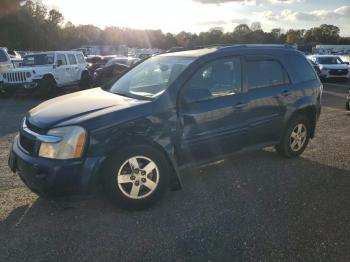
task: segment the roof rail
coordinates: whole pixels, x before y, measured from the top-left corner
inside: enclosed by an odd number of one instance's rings
[[[294,49],[293,46],[285,44],[242,44],[240,45],[231,45],[220,48],[218,51],[222,51],[235,48],[241,47],[245,47],[250,48],[248,47],[255,48],[287,48]]]

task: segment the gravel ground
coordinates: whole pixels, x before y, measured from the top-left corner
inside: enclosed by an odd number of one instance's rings
[[[110,204],[104,196],[63,198],[55,200],[44,200],[31,193],[7,167],[8,149],[24,113],[41,101],[33,98],[18,97],[11,99],[0,99],[0,261],[211,261],[350,261],[350,212],[349,208],[350,190],[350,115],[344,111],[345,96],[350,85],[342,83],[325,83],[324,105],[316,136],[301,158],[290,160],[281,158],[271,149],[250,153],[212,164],[184,171],[184,187],[182,191],[170,192],[155,206],[147,210],[135,212],[125,211]]]

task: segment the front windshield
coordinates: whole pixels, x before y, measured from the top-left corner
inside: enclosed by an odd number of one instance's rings
[[[317,58],[317,60],[318,64],[343,64],[343,61],[338,57],[321,57]]]
[[[29,55],[24,57],[22,64],[22,66],[29,66],[46,65],[53,64],[54,62],[54,54],[38,54],[34,55]]]
[[[133,97],[142,97],[151,99],[157,97],[163,93],[176,79],[194,59],[190,57],[160,56],[156,56],[145,61],[132,69],[111,86],[110,92]]]

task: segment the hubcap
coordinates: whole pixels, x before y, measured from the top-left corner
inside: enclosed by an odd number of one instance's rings
[[[305,144],[307,136],[307,129],[305,125],[301,123],[300,123],[296,125],[291,134],[290,139],[290,145],[291,149],[295,152],[299,151]]]
[[[159,170],[157,166],[153,160],[144,156],[136,156],[129,159],[123,163],[118,172],[117,181],[118,186],[124,195],[130,198],[135,199],[141,199],[146,197],[153,193],[157,187],[159,182]]]

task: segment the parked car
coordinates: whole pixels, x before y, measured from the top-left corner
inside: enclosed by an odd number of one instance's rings
[[[93,77],[94,85],[97,86],[103,85],[110,81],[110,80],[115,78],[121,75],[125,72],[131,67],[132,67],[141,60],[139,58],[121,57],[117,57],[110,59],[106,64],[94,70]]]
[[[350,111],[350,92],[349,90],[349,95],[347,97],[346,106],[346,110],[349,111]]]
[[[315,136],[316,124],[320,114],[322,85],[311,65],[301,53],[292,48],[281,46],[248,45],[205,49],[165,54],[153,57],[137,65],[112,84],[107,91],[97,88],[74,93],[52,99],[41,104],[28,112],[23,120],[19,134],[15,138],[10,152],[9,165],[13,172],[17,172],[25,184],[34,192],[40,195],[76,191],[87,192],[101,182],[113,201],[126,207],[140,208],[148,205],[160,198],[170,184],[174,190],[182,187],[180,168],[221,159],[236,152],[262,148],[274,145],[278,153],[285,157],[294,158],[303,153],[310,139]]]
[[[131,57],[116,57],[111,59],[105,64],[105,67],[107,67],[114,64],[118,63],[119,64],[123,64],[130,67],[134,66],[137,63],[142,59]]]
[[[342,61],[342,60],[339,56],[335,55],[313,55],[309,57],[311,61],[312,61],[318,66],[320,71],[321,71],[319,75],[322,80],[328,79],[331,78],[343,78],[349,81],[350,77],[350,70],[349,63],[347,62]]]
[[[115,64],[110,64],[109,66],[105,66],[101,68],[96,69],[93,76],[93,81],[95,86],[101,86],[107,83],[112,79],[117,77],[121,75],[129,69],[129,66],[128,66],[124,64],[117,63],[113,63]]]
[[[4,73],[14,68],[14,66],[11,60],[9,54],[8,56],[7,49],[5,48],[1,48],[0,46],[0,94],[3,94],[3,73]]]
[[[87,65],[83,55],[81,52],[69,51],[56,51],[52,52],[37,53],[25,56],[22,63],[22,67],[14,69],[3,74],[4,83],[3,88],[4,92],[12,92],[19,89],[36,90],[45,95],[55,95],[57,91],[64,87],[78,84],[83,89],[90,85],[91,78],[86,67]]]
[[[316,63],[309,59],[307,60],[310,62],[317,74],[319,77],[321,75],[321,71],[319,67]]]
[[[106,65],[107,62],[112,59],[116,57],[117,56],[89,56],[86,61],[88,62],[88,69],[90,73],[90,74],[92,77],[96,69],[100,68]]]
[[[21,56],[17,51],[13,50],[7,50],[7,52],[9,55],[12,62],[15,68],[16,67],[20,67],[23,60]]]

